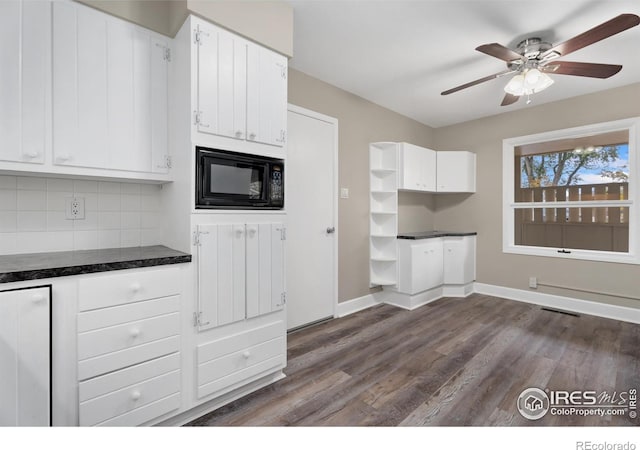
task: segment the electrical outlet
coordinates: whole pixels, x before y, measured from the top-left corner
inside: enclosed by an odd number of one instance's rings
[[[340,191],[340,197],[343,199],[348,199],[349,197],[349,189],[347,188],[341,188]]]
[[[529,287],[533,289],[537,289],[537,278],[535,277],[530,277],[529,280]]]
[[[70,197],[65,199],[65,205],[66,219],[71,220],[77,220],[85,218],[85,199],[82,197]]]

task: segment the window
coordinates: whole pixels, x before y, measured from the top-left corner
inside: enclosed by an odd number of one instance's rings
[[[640,119],[625,120],[510,139],[503,141],[503,252],[617,262],[639,263],[638,240],[637,144]]]

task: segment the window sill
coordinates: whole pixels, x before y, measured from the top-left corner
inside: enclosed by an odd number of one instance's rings
[[[600,251],[580,250],[567,250],[572,253],[558,253],[559,249],[553,248],[547,248],[524,246],[508,245],[503,247],[503,253],[545,257],[578,260],[627,264],[640,264],[639,258],[635,255],[631,253],[624,253]]]

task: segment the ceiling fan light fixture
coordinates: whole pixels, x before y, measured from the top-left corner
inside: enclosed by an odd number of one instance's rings
[[[531,95],[531,94],[541,92],[550,86],[555,82],[548,75],[535,68],[518,74],[513,77],[507,84],[504,89],[506,93],[516,96]]]

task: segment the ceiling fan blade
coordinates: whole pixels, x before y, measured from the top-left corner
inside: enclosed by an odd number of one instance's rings
[[[478,47],[475,49],[478,51],[502,60],[508,62],[516,60],[521,60],[522,56],[514,51],[497,43],[492,43],[488,44],[485,44]]]
[[[555,61],[548,65],[541,67],[542,71],[558,74],[578,76],[586,77],[601,78],[601,79],[608,78],[616,74],[622,69],[622,65],[599,64],[595,63],[569,62],[571,61]]]
[[[464,84],[445,91],[441,92],[441,95],[447,95],[467,88],[502,76],[507,74],[514,73],[515,71],[509,69],[478,79]]]
[[[604,39],[631,28],[640,24],[640,17],[634,14],[622,14],[591,29],[564,42],[557,45],[546,51],[541,55],[541,59],[555,55],[560,56],[564,56]]]
[[[507,93],[503,99],[501,106],[507,106],[517,102],[518,101],[520,97]]]

